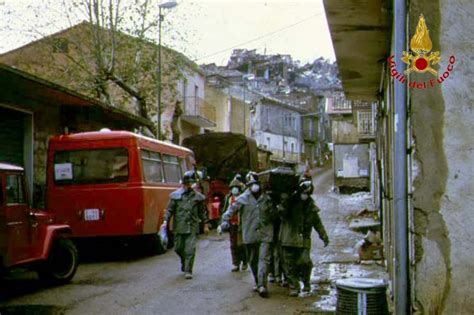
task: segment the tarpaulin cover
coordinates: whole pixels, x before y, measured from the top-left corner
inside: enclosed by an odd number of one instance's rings
[[[210,133],[202,134],[190,137],[184,139],[182,145],[190,149],[194,152],[197,165],[198,168],[205,167],[207,170],[207,175],[212,179],[220,179],[229,182],[234,177],[236,173],[240,173],[244,175],[250,170],[256,170],[258,166],[257,146],[255,140],[244,136],[244,135],[225,132]]]

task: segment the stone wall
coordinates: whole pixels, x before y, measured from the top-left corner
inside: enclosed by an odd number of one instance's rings
[[[473,167],[474,163],[472,130],[474,123],[474,98],[472,94],[474,61],[472,56],[474,38],[472,34],[472,21],[467,12],[474,12],[474,3],[470,1],[436,1],[422,0],[410,2],[410,37],[414,34],[419,14],[424,14],[433,45],[433,51],[440,50],[441,58],[440,66],[434,66],[440,71],[436,77],[426,73],[412,75],[412,80],[420,81],[439,78],[448,68],[450,56],[454,56],[454,69],[443,82],[427,90],[410,89],[413,124],[413,134],[415,141],[415,157],[419,170],[415,179],[413,199],[415,224],[415,293],[416,305],[420,312],[426,314],[471,314],[474,309],[472,290],[474,262],[474,216],[472,212],[474,208],[474,184]]]

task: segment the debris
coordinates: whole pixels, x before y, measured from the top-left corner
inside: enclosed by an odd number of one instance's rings
[[[360,261],[365,260],[379,260],[383,259],[383,246],[379,230],[376,232],[370,231],[369,230],[363,240],[359,241],[356,246]]]

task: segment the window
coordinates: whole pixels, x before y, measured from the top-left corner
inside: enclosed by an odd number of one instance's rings
[[[372,113],[370,112],[358,112],[358,126],[357,126],[359,134],[368,135],[372,135],[373,133],[372,118]]]
[[[184,78],[183,81],[183,89],[182,93],[183,99],[183,108],[186,108],[187,91],[187,86],[188,82],[186,78]]]
[[[291,153],[294,153],[294,149],[295,147],[294,143],[291,143]]]
[[[178,157],[164,154],[163,157],[164,167],[164,171],[166,182],[177,183],[179,183],[182,176],[181,171],[180,165]]]
[[[271,146],[271,141],[270,137],[268,137],[266,138],[267,142],[267,147],[270,148]]]
[[[185,159],[179,159],[180,161],[182,174],[188,170],[187,164]]]
[[[56,152],[54,159],[54,175],[55,183],[60,185],[71,184],[86,184],[107,183],[124,182],[128,180],[129,172],[128,152],[127,148],[111,148],[109,149],[77,150],[69,151],[62,151]]]
[[[22,178],[21,175],[8,175],[6,181],[6,197],[7,204],[23,204],[25,203]]]
[[[199,87],[196,85],[195,84],[194,91],[194,95],[195,107],[197,107],[198,103],[198,97]]]
[[[160,183],[164,181],[163,172],[163,164],[159,153],[146,150],[141,150],[141,154],[143,169],[143,175],[145,182],[150,183]]]

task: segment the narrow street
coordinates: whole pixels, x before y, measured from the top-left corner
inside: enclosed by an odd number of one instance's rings
[[[305,297],[291,298],[287,296],[287,289],[270,283],[270,298],[262,299],[252,291],[252,280],[250,271],[235,273],[230,272],[231,267],[230,254],[227,235],[219,236],[213,231],[208,237],[201,237],[198,247],[193,280],[185,280],[179,269],[178,257],[171,250],[161,256],[147,257],[132,257],[117,259],[89,259],[81,264],[76,275],[71,284],[59,287],[43,288],[34,274],[16,274],[1,285],[0,314],[19,313],[26,314],[217,314],[292,314],[334,311],[336,302],[335,289],[331,282],[341,277],[360,276],[382,276],[384,269],[377,265],[359,265],[355,247],[358,240],[362,239],[363,235],[349,230],[347,216],[369,205],[368,194],[359,194],[351,196],[342,196],[331,192],[332,180],[332,168],[317,169],[315,175],[316,198],[318,206],[322,209],[322,218],[330,237],[330,245],[326,249],[314,232],[312,256],[315,265],[312,282],[313,294]]]

